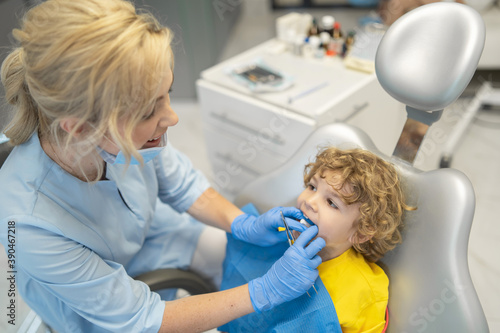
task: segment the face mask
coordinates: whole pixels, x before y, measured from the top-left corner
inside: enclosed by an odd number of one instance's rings
[[[147,163],[159,155],[162,150],[166,147],[167,143],[167,134],[164,134],[161,138],[160,143],[158,147],[142,149],[138,150],[138,152],[142,157],[145,165]],[[122,151],[121,151],[116,155],[107,152],[99,148],[98,151],[101,157],[109,164],[113,165],[120,164],[124,165],[127,164],[126,158]],[[131,156],[130,165],[140,165],[140,162],[133,156]]]

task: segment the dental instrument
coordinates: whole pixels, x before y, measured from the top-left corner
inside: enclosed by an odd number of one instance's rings
[[[295,241],[295,237],[294,237],[292,232],[287,223],[282,211],[280,211],[281,215],[286,231],[286,233],[289,245],[291,246],[293,245]],[[313,283],[312,287],[316,293],[317,294],[318,294],[317,289],[316,289],[314,284]],[[310,297],[310,293],[306,292],[309,297]]]
[[[294,244],[295,240],[295,239],[290,229],[282,212],[281,210],[280,213],[286,230],[286,234],[288,241],[289,245],[291,246]]]

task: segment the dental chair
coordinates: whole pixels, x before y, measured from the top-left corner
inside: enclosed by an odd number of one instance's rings
[[[257,179],[242,190],[235,200],[238,207],[252,202],[261,213],[275,206],[295,206],[296,200],[303,189],[303,167],[315,157],[319,146],[333,145],[343,149],[358,147],[369,150],[394,164],[399,172],[409,205],[416,206],[417,210],[406,213],[404,219],[403,243],[387,254],[379,263],[390,277],[388,333],[414,332],[489,332],[487,322],[470,276],[467,259],[468,240],[475,208],[475,196],[472,184],[462,172],[452,169],[440,169],[424,172],[411,166],[419,147],[413,142],[424,139],[425,132],[430,125],[439,118],[444,108],[456,100],[466,87],[473,75],[483,48],[485,35],[483,22],[475,11],[464,5],[446,2],[426,5],[413,10],[403,16],[389,28],[379,46],[375,63],[378,80],[390,95],[407,105],[407,123],[392,157],[382,154],[368,136],[360,129],[341,123],[330,124],[316,130],[282,167]],[[408,142],[407,124],[420,125],[421,130],[413,134],[412,144]]]

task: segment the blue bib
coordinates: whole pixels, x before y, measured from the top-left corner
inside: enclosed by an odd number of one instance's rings
[[[335,308],[330,296],[319,277],[315,283],[318,294],[312,287],[309,291],[310,297],[306,294],[294,300],[282,304],[268,311],[260,313],[252,313],[232,321],[218,329],[225,332],[294,332],[327,332],[342,333],[337,316]],[[231,234],[227,234],[228,241],[223,269],[223,277],[221,291],[246,284],[251,280],[264,275],[274,263],[281,257],[288,247],[288,243],[279,244],[271,247],[260,247],[234,239]],[[254,205],[242,207],[246,213],[256,215]]]

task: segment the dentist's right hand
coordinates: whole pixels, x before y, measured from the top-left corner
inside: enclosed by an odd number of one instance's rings
[[[291,248],[287,249],[283,256],[278,260],[274,264],[264,276],[255,279],[249,282],[248,286],[253,307],[257,313],[268,310],[282,303],[297,298],[309,290],[319,275],[317,268],[322,262],[321,258],[317,254],[326,244],[322,238],[318,238],[307,245],[317,234],[318,230],[317,226],[313,226],[302,232]]]

